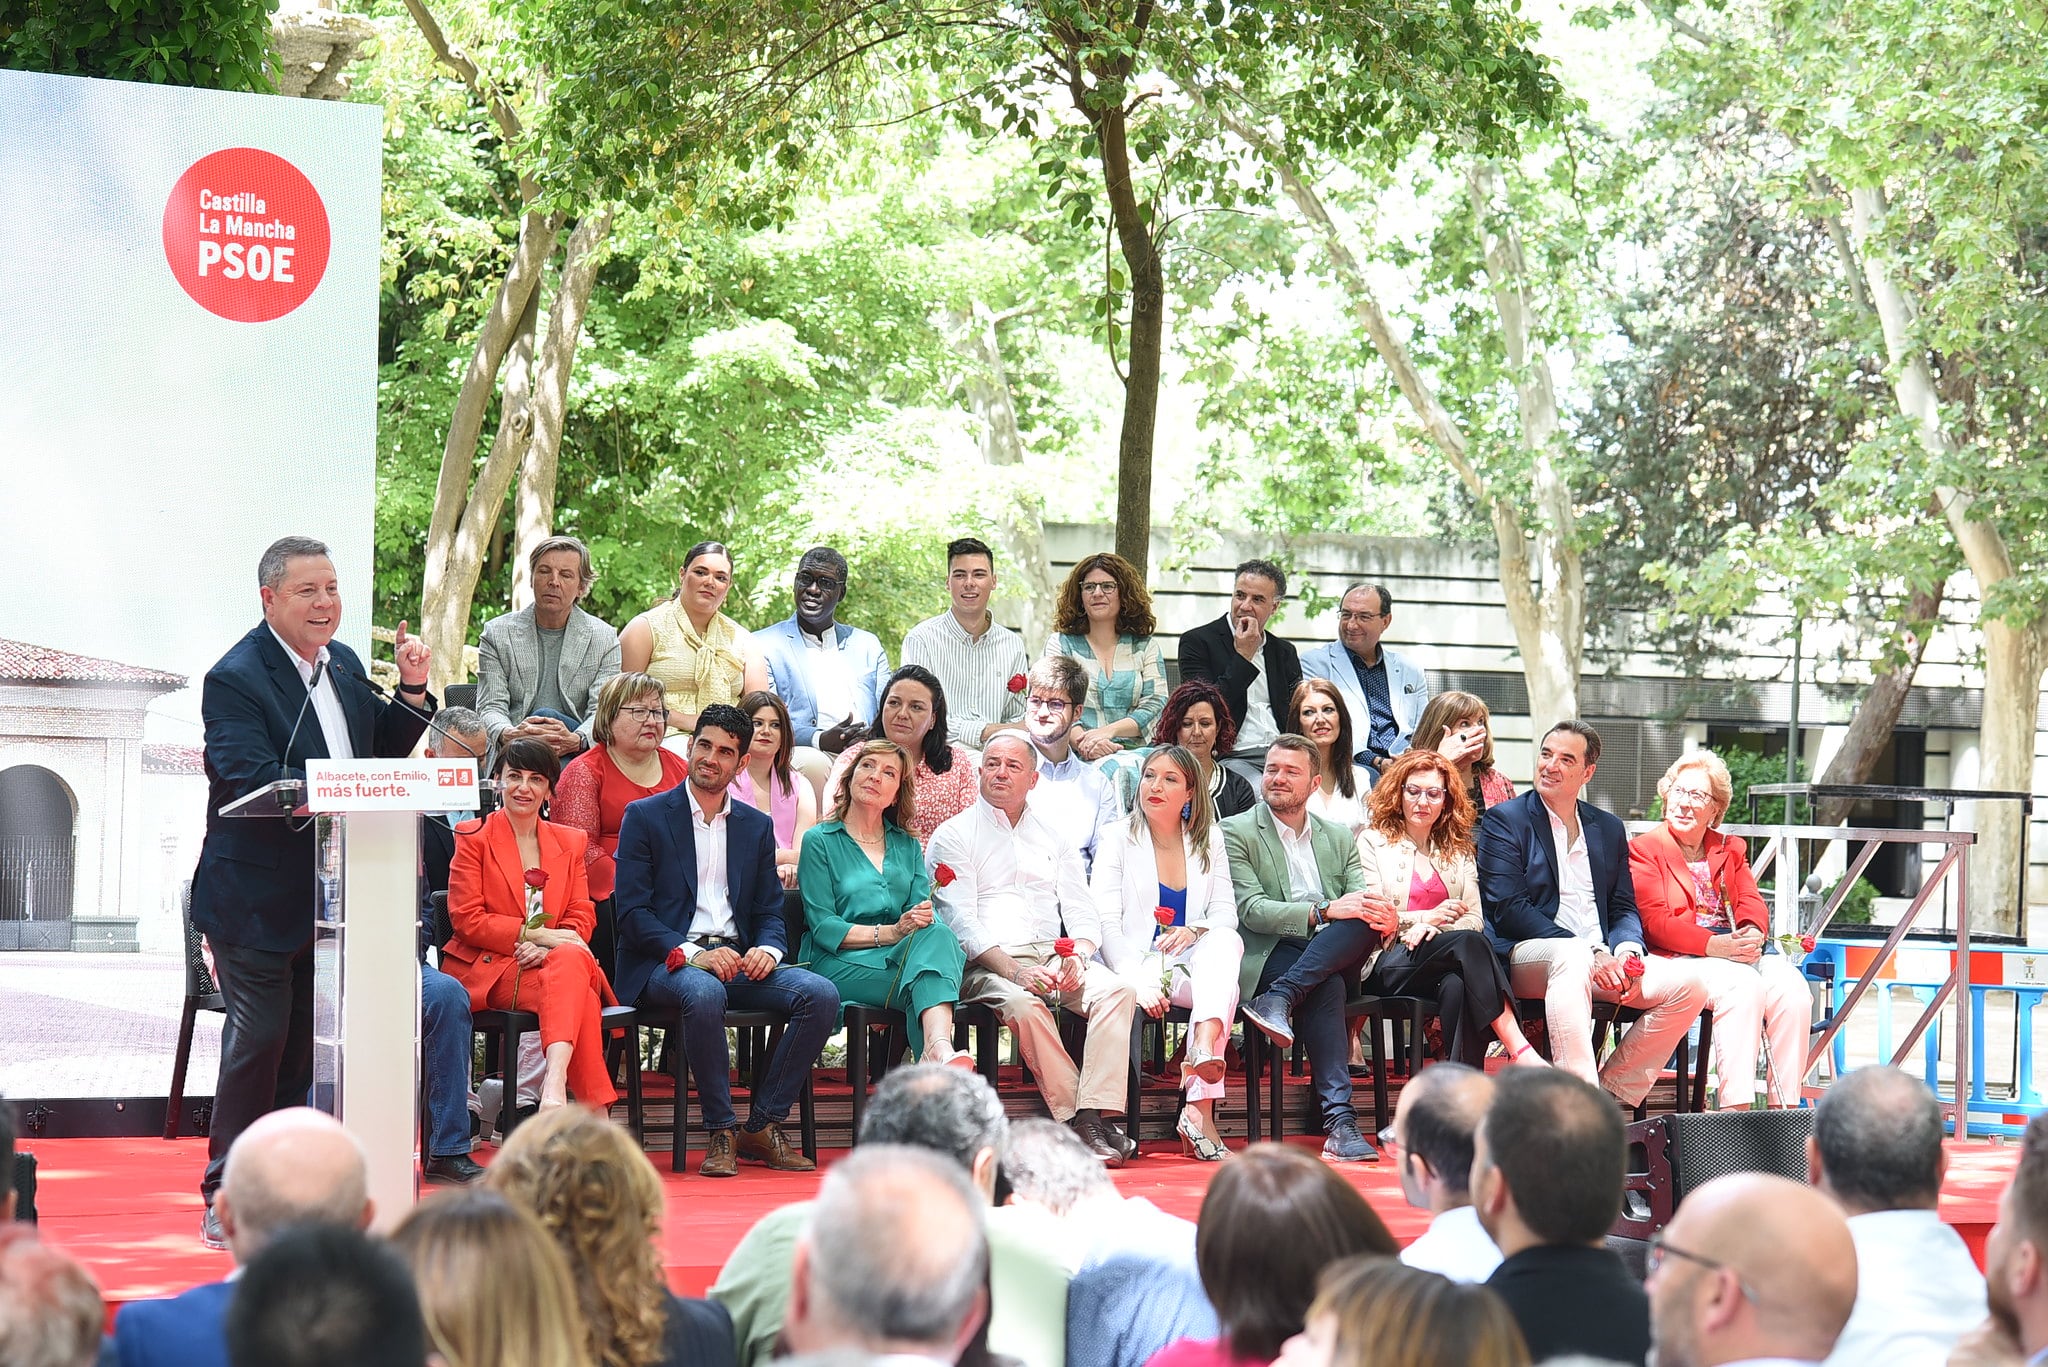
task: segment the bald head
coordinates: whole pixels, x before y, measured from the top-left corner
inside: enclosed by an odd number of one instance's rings
[[[1827,1357],[1853,1309],[1857,1286],[1855,1249],[1839,1206],[1813,1188],[1769,1173],[1738,1173],[1712,1180],[1687,1197],[1662,1235],[1665,1254],[1650,1283],[1657,1360],[1661,1367],[1706,1367],[1753,1358],[1778,1357],[1816,1361]]]
[[[301,1106],[270,1113],[243,1130],[230,1151],[214,1206],[237,1261],[245,1263],[273,1236],[289,1226],[312,1223],[365,1229],[374,1213],[367,1191],[367,1163],[359,1141],[329,1115]]]

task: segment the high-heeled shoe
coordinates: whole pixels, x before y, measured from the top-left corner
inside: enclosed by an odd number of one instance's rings
[[[1191,1079],[1199,1080],[1207,1085],[1223,1081],[1226,1069],[1225,1059],[1219,1054],[1211,1053],[1198,1044],[1189,1043],[1181,1066],[1183,1086]]]
[[[1177,1120],[1176,1129],[1182,1141],[1183,1154],[1204,1161],[1220,1161],[1228,1156],[1228,1149],[1220,1142],[1211,1138],[1203,1125],[1200,1112],[1192,1106],[1184,1106]]]

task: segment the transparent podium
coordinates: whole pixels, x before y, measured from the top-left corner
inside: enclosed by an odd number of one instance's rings
[[[335,1116],[365,1147],[378,1228],[389,1229],[416,1201],[420,1082],[419,818],[424,811],[474,810],[479,796],[474,760],[409,760],[311,761],[306,782],[278,781],[222,809],[222,815],[313,822],[314,1083],[311,1104]]]

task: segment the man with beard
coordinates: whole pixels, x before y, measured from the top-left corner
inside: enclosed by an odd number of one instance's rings
[[[2014,1176],[2000,1199],[1998,1217],[1986,1246],[1986,1288],[1991,1316],[1987,1324],[1960,1344],[1951,1362],[2037,1362],[2048,1349],[2048,1115],[2037,1115],[2026,1127]]]

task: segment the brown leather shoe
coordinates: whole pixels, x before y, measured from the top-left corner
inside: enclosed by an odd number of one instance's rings
[[[738,1155],[741,1160],[765,1165],[773,1170],[795,1172],[809,1172],[815,1169],[815,1162],[790,1144],[780,1124],[771,1123],[757,1131],[741,1130],[737,1132]]]
[[[706,1177],[734,1177],[738,1174],[735,1154],[735,1129],[723,1129],[710,1132],[707,1153],[699,1169],[700,1175]]]
[[[1095,1114],[1081,1114],[1068,1121],[1069,1127],[1080,1137],[1094,1155],[1108,1167],[1119,1168],[1125,1164],[1124,1150],[1115,1142],[1104,1122]]]

